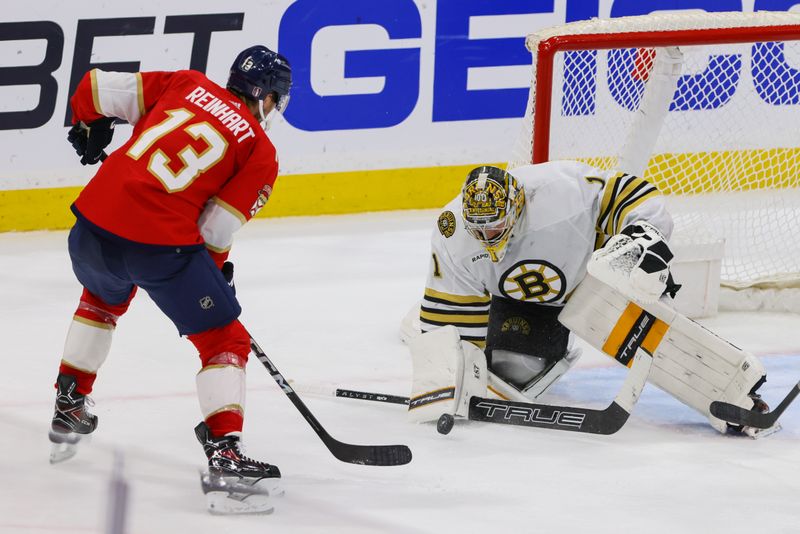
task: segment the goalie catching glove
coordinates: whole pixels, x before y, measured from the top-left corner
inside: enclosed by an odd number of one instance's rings
[[[634,299],[643,302],[655,302],[664,294],[674,295],[681,286],[674,283],[670,271],[670,265],[673,255],[662,233],[651,224],[645,221],[638,221],[623,228],[620,234],[613,236],[603,248],[594,252],[587,266],[588,273],[601,280]]]

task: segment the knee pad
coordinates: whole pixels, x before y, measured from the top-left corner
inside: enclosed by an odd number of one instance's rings
[[[203,367],[210,365],[213,358],[219,359],[223,354],[229,354],[228,359],[235,357],[240,360],[239,365],[243,368],[248,359],[250,351],[250,338],[242,324],[237,319],[224,326],[207,330],[197,334],[191,334],[186,337],[195,345],[198,350]]]
[[[135,287],[127,301],[118,305],[110,305],[88,291],[84,289],[78,306],[73,317],[66,339],[62,357],[62,365],[66,369],[73,369],[80,372],[71,374],[78,379],[78,391],[83,394],[87,394],[91,391],[96,373],[107,358],[110,350],[113,334],[118,318],[126,312],[132,299],[136,292]]]

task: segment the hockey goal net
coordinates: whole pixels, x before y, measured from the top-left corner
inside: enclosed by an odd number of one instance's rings
[[[800,15],[789,13],[712,13],[686,12],[583,21],[545,29],[526,38],[533,57],[533,78],[523,129],[508,167],[559,159],[578,159],[602,168],[614,168],[650,179],[665,193],[676,224],[673,243],[724,243],[720,280],[728,288],[800,288]]]

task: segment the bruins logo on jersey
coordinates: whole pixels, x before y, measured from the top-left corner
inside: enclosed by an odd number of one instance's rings
[[[504,321],[501,327],[501,332],[510,332],[525,335],[529,335],[531,331],[530,323],[522,317],[517,316],[513,316]]]
[[[456,226],[455,215],[450,211],[444,211],[438,219],[438,228],[441,233],[445,238],[449,238],[454,234]]]
[[[564,295],[566,287],[566,280],[562,272],[552,264],[543,260],[525,260],[515,264],[502,275],[499,281],[499,290],[505,297],[516,300],[543,303],[556,302]]]

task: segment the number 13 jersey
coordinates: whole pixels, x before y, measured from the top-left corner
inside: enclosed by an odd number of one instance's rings
[[[257,213],[270,196],[278,173],[278,162],[275,148],[253,115],[236,96],[196,71],[121,73],[94,69],[84,76],[71,100],[74,120],[88,124],[104,116],[124,119],[133,126],[132,135],[126,143],[107,158],[75,202],[73,209],[94,225],[128,240],[153,245],[196,245],[205,243],[213,254],[227,256],[233,232]]]

